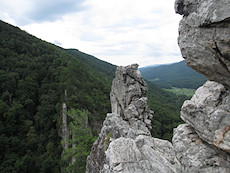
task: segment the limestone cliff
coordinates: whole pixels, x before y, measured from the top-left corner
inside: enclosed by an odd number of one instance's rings
[[[176,156],[181,165],[179,172],[193,173],[194,172],[215,173],[219,172],[224,173],[230,172],[230,111],[230,60],[230,0],[176,0],[175,5],[175,11],[184,16],[180,23],[178,41],[181,52],[187,64],[199,72],[204,74],[207,78],[213,82],[208,81],[203,86],[198,89],[192,99],[184,102],[181,111],[181,117],[187,124],[179,125],[174,131],[173,144]]]
[[[148,173],[163,173],[167,172],[170,173],[177,172],[178,165],[172,145],[170,142],[163,140],[152,138],[149,130],[151,127],[151,120],[153,111],[148,108],[146,95],[147,91],[147,86],[140,73],[137,64],[125,67],[117,67],[116,76],[113,82],[110,95],[112,107],[112,113],[108,114],[105,120],[100,134],[98,139],[94,144],[90,155],[87,160],[87,173],[98,173],[102,172],[109,173],[115,172],[126,173],[144,172]]]
[[[179,28],[179,36],[178,40],[182,55],[185,59],[188,65],[204,75],[210,80],[197,90],[192,99],[184,102],[181,111],[181,117],[186,123],[179,125],[174,131],[173,140],[173,145],[168,141],[152,138],[150,134],[152,111],[148,108],[146,95],[147,91],[147,87],[142,77],[135,64],[127,67],[118,67],[116,73],[116,77],[113,82],[111,94],[112,113],[107,115],[98,139],[94,144],[90,155],[87,160],[87,173],[110,173],[114,172],[127,173],[140,173],[144,172],[168,173],[174,172],[179,173],[230,173],[230,67],[230,0],[176,0],[175,5],[175,11],[183,16]]]
[[[178,13],[183,15],[183,19],[180,21],[179,30],[179,36],[178,40],[182,55],[184,57],[187,64],[189,66],[201,73],[205,75],[209,80],[215,81],[229,87],[230,85],[230,29],[230,0],[176,0],[175,5],[175,11]]]

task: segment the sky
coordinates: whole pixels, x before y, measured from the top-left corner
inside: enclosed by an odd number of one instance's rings
[[[124,66],[137,63],[142,67],[157,64],[163,64],[182,61],[182,57],[177,42],[178,30],[179,22],[182,17],[174,12],[174,0],[84,0],[1,0],[0,5],[0,19],[6,22],[17,26],[31,34],[41,39],[55,44],[64,48],[74,48],[103,60],[119,66]]]

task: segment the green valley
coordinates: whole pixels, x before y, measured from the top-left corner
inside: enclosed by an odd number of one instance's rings
[[[140,70],[144,78],[160,86],[160,87],[170,89],[171,87],[182,88],[196,89],[202,85],[204,84],[207,79],[202,75],[186,65],[185,61],[181,61],[181,62],[153,67],[140,68]]]

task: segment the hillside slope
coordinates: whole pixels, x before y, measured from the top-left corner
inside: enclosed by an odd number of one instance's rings
[[[76,49],[65,49],[67,53],[68,53],[74,56],[85,63],[86,64],[91,68],[97,71],[98,72],[102,73],[103,75],[107,75],[109,77],[113,79],[115,76],[115,74],[116,66],[104,61],[100,60],[97,58],[93,56],[82,52]]]
[[[111,82],[106,76],[90,68],[84,63],[76,58],[65,52],[63,49],[34,37],[16,27],[12,26],[0,21],[0,103],[0,172],[61,172],[61,139],[58,134],[60,125],[61,112],[62,108],[61,105],[64,99],[64,90],[67,90],[68,96],[67,107],[76,109],[89,111],[89,120],[92,122],[99,121],[103,121],[106,112],[110,111],[109,94]]]
[[[155,67],[153,67],[141,68],[140,70],[144,78],[155,83],[164,88],[170,88],[171,86],[175,87],[184,88],[189,88],[196,89],[206,82],[206,78],[201,74],[197,73],[197,72],[186,65],[185,61],[180,62],[168,65],[163,65]]]

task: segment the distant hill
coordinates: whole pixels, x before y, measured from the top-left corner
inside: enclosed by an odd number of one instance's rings
[[[163,65],[169,65],[173,63],[168,63],[166,64],[158,64],[150,65],[139,68],[139,69],[143,69],[147,68],[156,67]]]
[[[182,62],[175,63],[168,65],[163,65],[155,67],[140,68],[143,77],[148,80],[155,83],[164,88],[170,88],[171,86],[181,88],[187,88],[196,89],[202,85],[203,84],[204,84],[207,79],[201,74],[192,69],[186,65],[185,61],[180,61]]]

